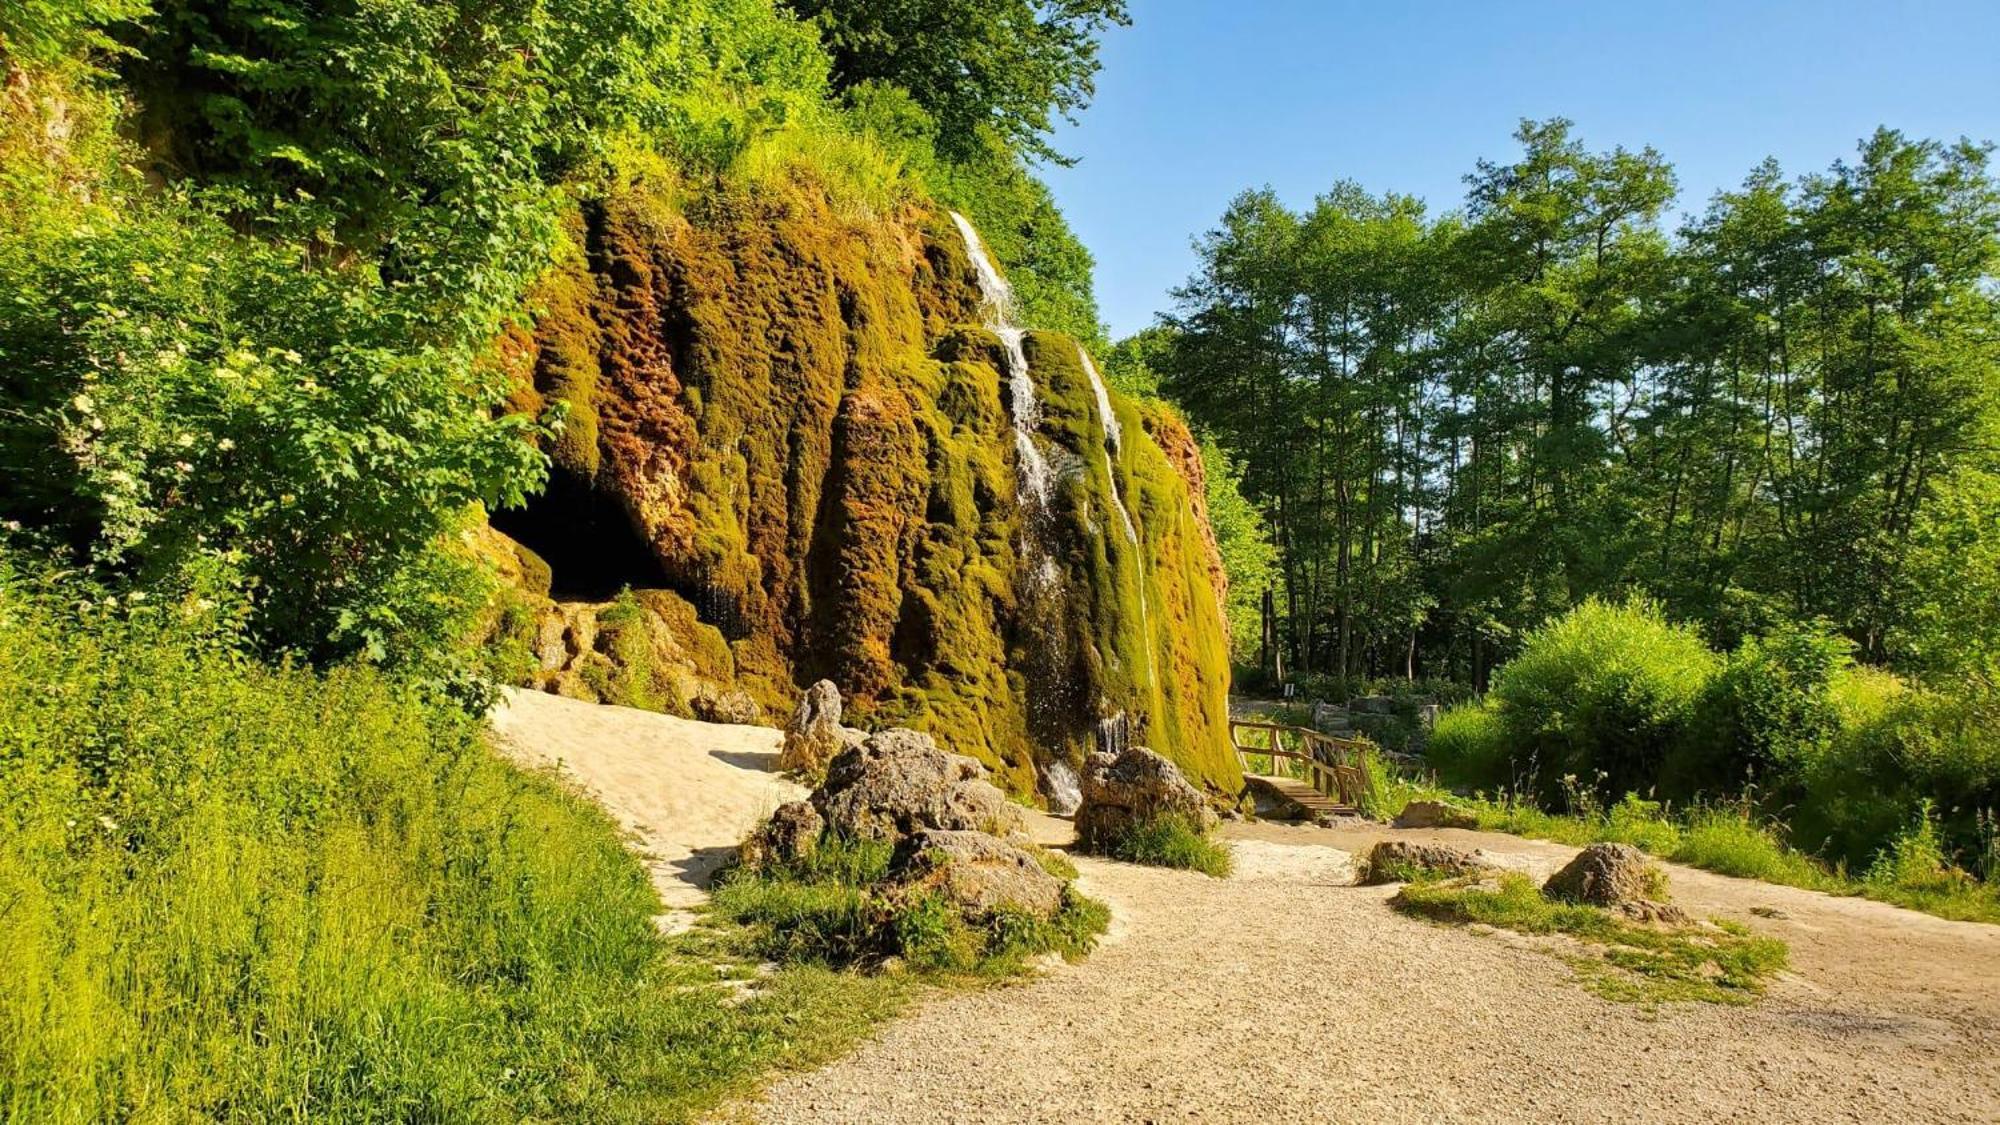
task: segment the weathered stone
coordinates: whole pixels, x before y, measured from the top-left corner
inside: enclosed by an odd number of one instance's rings
[[[787,863],[808,857],[815,851],[824,826],[824,819],[809,802],[801,800],[780,805],[764,825],[750,835],[741,846],[739,857],[744,866],[759,868],[775,863]]]
[[[986,768],[975,759],[942,751],[928,734],[896,728],[871,734],[861,744],[842,750],[828,765],[825,782],[810,798],[833,830],[855,838],[894,840],[924,829],[985,831],[1004,836],[1025,834],[1022,814],[986,777]]]
[[[852,745],[857,745],[866,738],[865,733],[841,726],[842,703],[838,688],[830,680],[819,680],[803,693],[786,729],[778,765],[780,769],[815,774],[822,772],[836,754]]]
[[[1483,874],[1496,869],[1472,853],[1443,845],[1395,840],[1376,843],[1362,866],[1360,881],[1362,885],[1375,885],[1406,880],[1412,873],[1433,873],[1454,877]]]
[[[1138,823],[1169,815],[1182,817],[1204,832],[1219,822],[1203,793],[1187,781],[1176,765],[1145,747],[1131,746],[1116,754],[1097,752],[1087,760],[1081,782],[1081,801],[1075,820],[1079,842],[1085,849],[1105,846]]]
[[[1456,828],[1471,829],[1479,827],[1477,819],[1473,814],[1439,801],[1418,800],[1408,802],[1392,823],[1398,828]]]
[[[1587,846],[1568,864],[1549,879],[1542,892],[1550,898],[1583,904],[1612,907],[1627,903],[1664,899],[1666,891],[1666,877],[1638,848],[1623,843],[1598,843]]]
[[[933,892],[955,905],[968,920],[979,921],[1003,909],[1019,910],[1047,920],[1061,908],[1064,881],[1045,870],[1030,852],[981,831],[922,829],[900,840],[888,876],[895,893]]]
[[[763,720],[763,710],[749,694],[740,690],[719,690],[710,685],[703,685],[690,704],[695,717],[703,721],[739,725],[757,725]]]
[[[1384,715],[1392,714],[1394,710],[1394,698],[1383,695],[1360,696],[1350,701],[1349,711],[1369,714]]]

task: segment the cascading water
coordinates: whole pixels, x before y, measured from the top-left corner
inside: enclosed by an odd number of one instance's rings
[[[1128,543],[1137,543],[1136,530],[1122,498],[1122,492],[1110,453],[1122,444],[1122,428],[1112,409],[1107,388],[1097,367],[1084,347],[1080,342],[1077,346],[1079,360],[1091,383],[1100,418],[1106,430],[1108,445],[1101,451],[1111,497]]]
[[[1014,300],[1011,286],[997,270],[976,230],[964,216],[955,211],[949,213],[960,233],[977,277],[986,327],[997,335],[1003,344],[1008,371],[1010,416],[1013,423],[1023,489],[1035,502],[1045,504],[1049,498],[1053,476],[1047,460],[1032,438],[1040,422],[1039,404],[1023,346],[1024,330],[1012,322]]]

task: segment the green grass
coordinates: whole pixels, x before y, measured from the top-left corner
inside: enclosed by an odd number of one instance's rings
[[[1836,894],[1865,897],[1955,920],[2000,923],[2000,887],[1954,870],[1933,852],[1925,862],[1877,864],[1866,878],[1857,879],[1787,846],[1776,828],[1736,806],[1702,806],[1672,817],[1655,804],[1630,798],[1609,810],[1576,816],[1552,814],[1524,804],[1453,798],[1478,816],[1481,829],[1581,846],[1595,842],[1625,842],[1670,861],[1727,875]],[[1927,830],[1919,824],[1892,843],[1885,856],[1923,850],[1906,842]]]
[[[1786,965],[1787,951],[1783,943],[1729,923],[1717,923],[1714,930],[1695,928],[1660,929],[1628,922],[1600,908],[1554,902],[1544,897],[1526,875],[1503,874],[1496,889],[1470,880],[1420,881],[1407,884],[1390,902],[1398,911],[1435,922],[1464,925],[1479,924],[1535,935],[1565,935],[1594,948],[1599,955],[1565,955],[1586,987],[1608,999],[1654,1005],[1685,1000],[1742,1005],[1761,995],[1768,979]]]
[[[1017,972],[1028,958],[1051,951],[1069,959],[1086,954],[1109,923],[1108,908],[1068,888],[1059,912],[1050,920],[1006,909],[974,924],[942,898],[926,893],[907,898],[884,893],[882,886],[893,850],[886,844],[827,836],[810,858],[757,871],[739,868],[729,874],[713,895],[712,916],[734,931],[752,954],[776,961],[835,969],[873,966],[893,957],[939,978],[1004,976]],[[1046,853],[1040,858],[1044,868],[1061,878],[1074,878],[1074,868],[1062,857]]]
[[[186,606],[85,611],[34,596],[0,569],[0,1120],[671,1121],[696,1116],[775,1066],[807,1064],[840,1049],[902,1001],[909,984],[801,964],[773,973],[740,1005],[720,981],[749,974],[755,935],[737,927],[669,941],[652,924],[660,904],[612,820],[551,777],[521,772],[492,754],[478,725],[372,670],[345,667],[326,674],[254,663],[177,623]]]
[[[1233,858],[1228,848],[1204,834],[1197,826],[1179,816],[1163,816],[1138,823],[1109,841],[1103,848],[1104,855],[1121,861],[1146,865],[1198,871],[1216,878],[1228,877],[1233,867]]]

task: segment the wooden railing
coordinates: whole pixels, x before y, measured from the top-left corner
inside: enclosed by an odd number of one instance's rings
[[[1372,790],[1372,781],[1366,764],[1372,745],[1364,740],[1338,738],[1315,730],[1282,724],[1247,720],[1230,721],[1230,738],[1245,772],[1290,777],[1308,782],[1316,792],[1358,809]]]

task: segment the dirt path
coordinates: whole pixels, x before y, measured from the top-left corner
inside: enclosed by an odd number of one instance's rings
[[[702,723],[630,708],[597,705],[537,692],[510,689],[492,721],[502,749],[527,765],[555,765],[595,796],[632,835],[668,911],[661,921],[668,930],[682,929],[692,918],[689,909],[705,901],[705,881],[754,824],[778,805],[803,795],[805,790],[773,773],[781,734],[769,728]]]
[[[1436,927],[1394,915],[1385,904],[1394,889],[1352,887],[1352,856],[1384,836],[1440,839],[1542,875],[1568,859],[1571,848],[1483,833],[1300,828],[1260,823],[1228,827],[1239,870],[1230,880],[1081,859],[1085,888],[1114,907],[1112,933],[1085,963],[1055,966],[1033,981],[972,992],[940,992],[832,1067],[780,1080],[762,1101],[729,1112],[773,1122],[1385,1121],[1512,1120],[2000,1121],[2000,927],[1948,922],[1887,906],[1673,868],[1675,899],[1699,914],[1732,918],[1791,943],[1793,969],[1755,1007],[1673,1006],[1654,1014],[1586,993],[1560,961],[1507,936]],[[717,726],[532,693],[513,693],[494,719],[504,747],[527,763],[558,763],[633,832],[675,921],[702,899],[701,882],[754,821],[801,790],[771,774],[779,736],[766,728]],[[1039,817],[1038,834],[1060,843],[1068,825]]]
[[[1559,960],[1509,940],[1400,918],[1384,904],[1394,889],[1351,887],[1351,856],[1390,830],[1329,830],[1262,825],[1231,827],[1239,873],[1228,881],[1082,859],[1086,889],[1112,903],[1116,919],[1108,942],[1083,964],[1058,966],[1028,984],[937,996],[832,1067],[779,1081],[749,1113],[766,1122],[1488,1121],[1996,1121],[2000,1112],[2000,927],[1953,923],[1879,904],[1672,869],[1677,901],[1700,914],[1734,918],[1791,942],[1794,968],[1751,1008],[1677,1004],[1654,1014],[1587,993]],[[1543,872],[1566,860],[1570,848],[1472,832],[1409,832],[1484,850],[1498,862]]]

